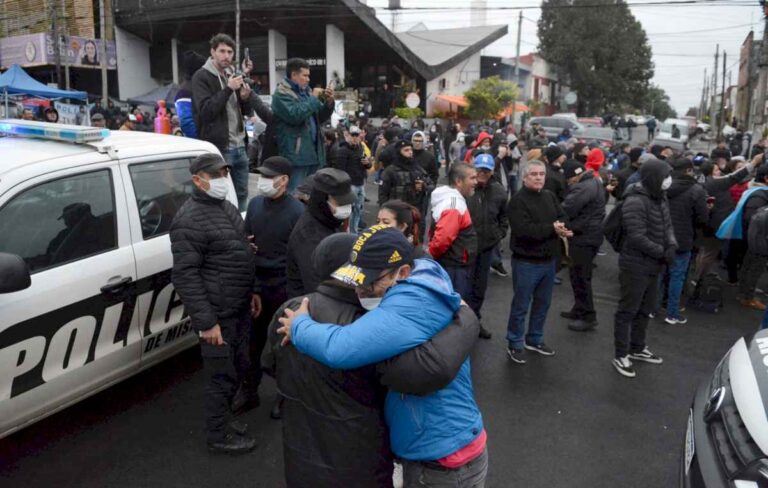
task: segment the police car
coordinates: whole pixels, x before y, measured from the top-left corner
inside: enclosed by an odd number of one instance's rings
[[[192,158],[202,153],[219,153],[213,145],[202,141],[140,132],[120,131],[15,120],[0,120],[0,229],[0,438],[128,377],[196,343],[182,305],[171,283],[172,258],[168,233],[172,218],[193,190],[188,167]],[[233,186],[227,198],[236,203]]]
[[[762,488],[768,486],[768,372],[768,330],[761,330],[753,335],[739,339],[717,366],[711,380],[702,385],[696,393],[689,415],[680,473],[680,486],[684,488]]]

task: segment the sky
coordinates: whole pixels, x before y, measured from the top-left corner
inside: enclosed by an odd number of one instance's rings
[[[764,22],[758,0],[692,0],[700,4],[672,5],[631,5],[638,3],[676,2],[680,0],[627,0],[633,13],[643,26],[652,49],[655,72],[652,82],[663,88],[670,97],[672,106],[682,116],[690,106],[699,106],[704,80],[704,68],[710,77],[714,67],[714,56],[717,44],[721,45],[718,71],[718,87],[722,82],[722,51],[727,53],[726,66],[731,73],[731,84],[736,84],[738,77],[738,62],[740,46],[753,27],[756,39],[762,39]],[[405,30],[422,21],[429,29],[441,29],[470,26],[470,0],[401,0],[403,9],[398,14],[399,30]],[[486,20],[487,25],[509,24],[509,33],[484,50],[483,54],[497,56],[514,57],[516,49],[518,10],[499,10],[498,7],[535,7],[541,4],[540,0],[486,0]],[[538,43],[536,23],[541,15],[540,8],[525,8],[523,12],[521,54],[535,51]],[[368,0],[368,5],[377,9],[377,14],[387,27],[391,25],[390,11],[383,9],[388,4],[387,0]]]

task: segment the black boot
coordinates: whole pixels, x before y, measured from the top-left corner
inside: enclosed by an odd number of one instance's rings
[[[219,441],[213,442],[208,442],[208,448],[209,452],[214,453],[237,454],[241,454],[249,452],[255,448],[256,442],[253,438],[231,434],[227,434],[224,438]]]
[[[594,330],[598,324],[596,320],[590,321],[579,319],[573,321],[568,324],[568,329],[579,332],[584,332]]]

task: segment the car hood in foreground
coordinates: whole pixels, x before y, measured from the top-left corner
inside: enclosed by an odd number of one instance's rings
[[[757,445],[764,453],[768,453],[768,417],[765,412],[768,408],[768,330],[762,330],[749,337],[741,338],[731,349],[728,362],[733,397],[744,424]]]

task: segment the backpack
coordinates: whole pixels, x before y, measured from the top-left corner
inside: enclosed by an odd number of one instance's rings
[[[693,307],[699,310],[710,313],[717,313],[723,306],[723,286],[716,273],[708,273],[699,280],[694,291],[693,296],[689,303]]]
[[[622,210],[623,200],[617,202],[606,218],[604,224],[604,235],[606,239],[616,252],[620,252],[623,246],[625,235],[624,236]]]
[[[748,230],[747,244],[749,252],[761,256],[768,256],[768,205],[757,210],[750,220]]]

